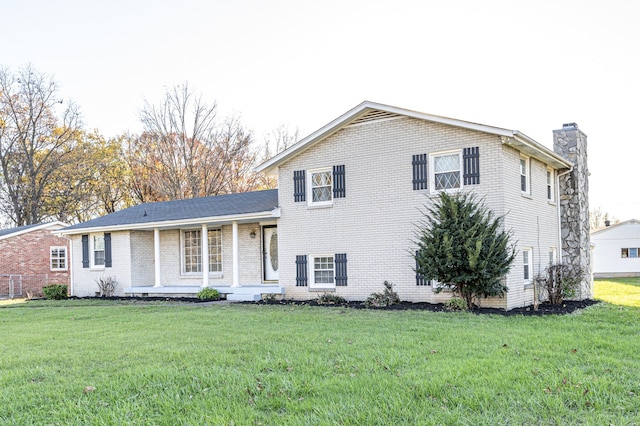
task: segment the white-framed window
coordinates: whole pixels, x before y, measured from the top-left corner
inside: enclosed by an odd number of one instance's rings
[[[202,242],[201,237],[202,233],[200,229],[195,229],[191,230],[182,230],[182,270],[183,274],[197,274],[202,272]],[[209,229],[207,233],[208,234],[209,272],[217,273],[222,272],[222,238],[220,229]]]
[[[105,267],[105,244],[104,233],[99,235],[93,235],[91,239],[92,243],[91,250],[92,254],[91,258],[93,267]]]
[[[531,248],[525,248],[522,250],[523,272],[523,278],[525,284],[530,284],[533,278],[532,275],[533,256],[533,252]]]
[[[547,264],[552,265],[557,263],[557,250],[555,247],[551,247],[550,249],[549,247],[549,260],[548,258],[549,263]]]
[[[308,182],[309,187],[308,191],[309,195],[308,202],[309,205],[327,205],[332,204],[333,196],[333,177],[332,168],[324,168],[322,169],[308,170]]]
[[[50,271],[60,271],[67,270],[67,248],[63,246],[51,246],[50,249]]]
[[[462,150],[452,151],[431,154],[429,157],[430,161],[430,170],[431,192],[446,191],[453,191],[462,188]]]
[[[621,248],[621,257],[624,258],[639,258],[640,248]]]
[[[330,254],[331,255],[312,255],[312,278],[310,287],[323,288],[331,288],[335,287],[335,280],[334,278],[335,274],[334,255]]]
[[[530,158],[522,156],[520,158],[520,189],[523,194],[530,194]]]
[[[555,201],[555,189],[554,191],[555,186],[554,183],[555,179],[555,173],[553,169],[547,167],[546,176],[547,199],[547,200],[552,203]]]

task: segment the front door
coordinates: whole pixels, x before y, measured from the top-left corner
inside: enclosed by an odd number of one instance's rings
[[[277,226],[269,226],[267,227],[263,227],[263,259],[264,281],[278,281],[278,243]]]

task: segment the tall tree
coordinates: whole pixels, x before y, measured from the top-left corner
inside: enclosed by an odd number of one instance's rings
[[[108,140],[96,132],[90,133],[78,132],[79,136],[74,148],[69,154],[65,165],[59,168],[52,174],[46,189],[47,196],[44,206],[47,216],[70,223],[83,221],[121,209],[131,206],[133,202],[130,185],[132,175],[123,155],[123,146],[126,136],[121,136]]]
[[[141,119],[144,126],[144,133],[130,143],[128,155],[129,162],[135,178],[134,191],[139,202],[191,198],[252,189],[256,187],[252,169],[255,158],[251,136],[236,117],[218,121],[216,103],[208,104],[189,90],[188,85],[184,84],[168,90],[159,106],[146,102],[141,112]]]
[[[2,177],[0,181],[0,209],[18,226],[35,223],[47,218],[44,210],[47,186],[55,171],[66,164],[76,142],[80,126],[78,109],[71,103],[64,104],[58,94],[58,89],[54,80],[28,65],[14,73],[6,67],[0,67],[0,173]]]
[[[418,226],[416,243],[418,247],[416,254],[417,272],[429,279],[435,279],[465,299],[470,308],[479,297],[502,296],[508,290],[502,280],[510,268],[515,256],[515,248],[509,242],[510,234],[502,228],[502,218],[494,218],[492,212],[472,194],[466,193],[449,194],[442,191],[431,207],[427,207],[425,218]]]

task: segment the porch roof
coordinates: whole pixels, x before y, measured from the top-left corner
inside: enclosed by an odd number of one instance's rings
[[[209,197],[142,204],[62,229],[61,234],[71,235],[93,231],[104,231],[138,229],[167,228],[204,223],[245,222],[278,217],[278,190],[269,190],[230,194]]]

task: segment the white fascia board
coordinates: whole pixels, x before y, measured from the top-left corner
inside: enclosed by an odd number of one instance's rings
[[[44,229],[53,228],[58,228],[51,231],[56,234],[58,229],[67,227],[70,225],[59,221],[55,221],[41,224],[37,226],[32,227],[13,233],[2,236],[0,236],[0,240],[1,240],[21,235],[35,231]]]
[[[241,215],[236,215],[205,217],[166,221],[141,223],[137,224],[127,224],[74,229],[69,231],[63,230],[57,232],[63,235],[75,235],[92,233],[97,232],[111,232],[133,230],[147,230],[156,228],[165,229],[174,229],[199,225],[204,223],[211,224],[227,224],[233,222],[257,222],[263,219],[276,218],[280,218],[280,208],[269,211],[245,214]]]

